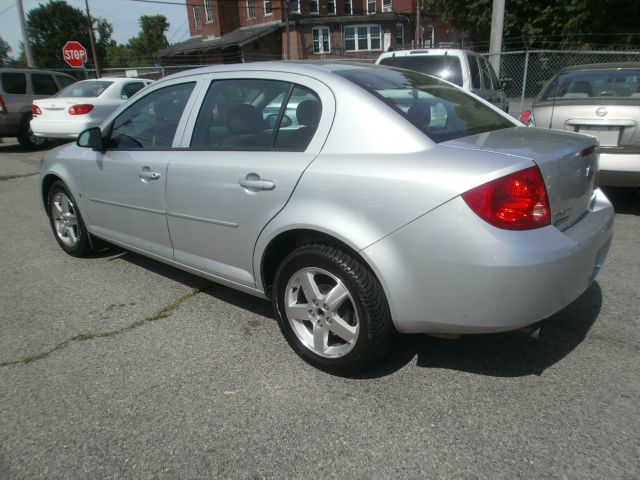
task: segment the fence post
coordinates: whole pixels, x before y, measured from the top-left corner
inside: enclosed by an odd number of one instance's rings
[[[522,112],[524,108],[524,100],[526,92],[526,86],[528,70],[529,55],[529,51],[527,50],[526,49],[525,56],[525,60],[523,76],[521,95],[520,113],[521,112]]]
[[[166,76],[165,69],[165,68],[162,64],[161,69],[161,78],[163,78]]]

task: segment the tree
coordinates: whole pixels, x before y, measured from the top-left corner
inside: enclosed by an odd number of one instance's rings
[[[156,53],[161,49],[169,45],[165,35],[170,25],[165,16],[161,15],[155,15],[153,16],[142,16],[139,18],[140,32],[136,37],[130,38],[126,45],[118,44],[113,40],[107,49],[107,59],[109,67],[144,66],[153,65],[156,63],[155,58]]]
[[[8,65],[11,60],[9,54],[11,52],[11,48],[9,44],[0,36],[0,66],[4,66]]]
[[[505,49],[522,48],[564,48],[595,47],[599,45],[629,45],[640,44],[640,33],[630,33],[637,30],[637,19],[640,14],[640,2],[629,2],[625,0],[602,0],[595,2],[584,0],[510,0],[506,5],[503,45]],[[465,40],[478,50],[488,50],[492,8],[492,0],[430,0],[429,8],[439,11],[464,36]]]
[[[47,3],[40,5],[27,13],[27,31],[32,44],[32,50],[34,58],[38,66],[48,68],[63,68],[67,67],[62,57],[61,50],[67,40],[77,40],[89,50],[88,18],[82,11],[69,5],[63,0],[51,0]],[[93,19],[97,31],[96,40],[96,50],[99,62],[103,62],[106,55],[106,49],[109,44],[113,28],[110,23],[102,19]],[[89,54],[89,66],[93,63]]]

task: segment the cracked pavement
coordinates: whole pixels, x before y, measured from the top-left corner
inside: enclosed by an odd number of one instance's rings
[[[354,379],[332,377],[307,366],[288,348],[272,316],[270,304],[128,252],[113,249],[85,260],[65,255],[54,240],[38,198],[37,171],[41,152],[24,152],[13,144],[0,143],[0,258],[3,269],[0,278],[0,479],[65,478],[418,478],[640,478],[640,256],[636,247],[640,225],[640,193],[615,191],[616,231],[609,258],[596,283],[576,302],[546,322],[538,339],[513,334],[470,336],[454,342],[425,336],[398,337],[385,361]]]

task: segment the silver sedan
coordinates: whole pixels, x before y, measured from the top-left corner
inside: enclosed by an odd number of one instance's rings
[[[282,333],[293,349],[308,363],[335,374],[351,374],[382,355],[394,330],[405,333],[457,334],[506,331],[533,324],[559,311],[586,290],[605,260],[613,232],[613,207],[595,183],[599,148],[592,136],[525,128],[491,105],[440,79],[400,69],[354,65],[266,63],[218,66],[184,72],[162,80],[113,113],[101,127],[83,131],[75,144],[61,147],[44,156],[41,175],[42,197],[57,242],[67,253],[80,257],[91,253],[95,238],[102,239],[247,293],[272,300]]]

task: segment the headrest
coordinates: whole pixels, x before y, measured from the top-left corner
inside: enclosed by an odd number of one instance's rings
[[[227,126],[230,133],[234,135],[254,134],[263,131],[265,127],[262,116],[256,107],[248,104],[241,104],[233,107],[229,110],[227,120]]]
[[[311,100],[305,100],[299,104],[296,110],[296,115],[298,124],[303,125],[309,127],[317,127],[321,116],[321,107],[319,102]]]
[[[421,128],[426,128],[429,124],[431,120],[431,107],[429,103],[422,101],[418,101],[411,106],[407,112],[407,116],[410,121],[415,125]]]

